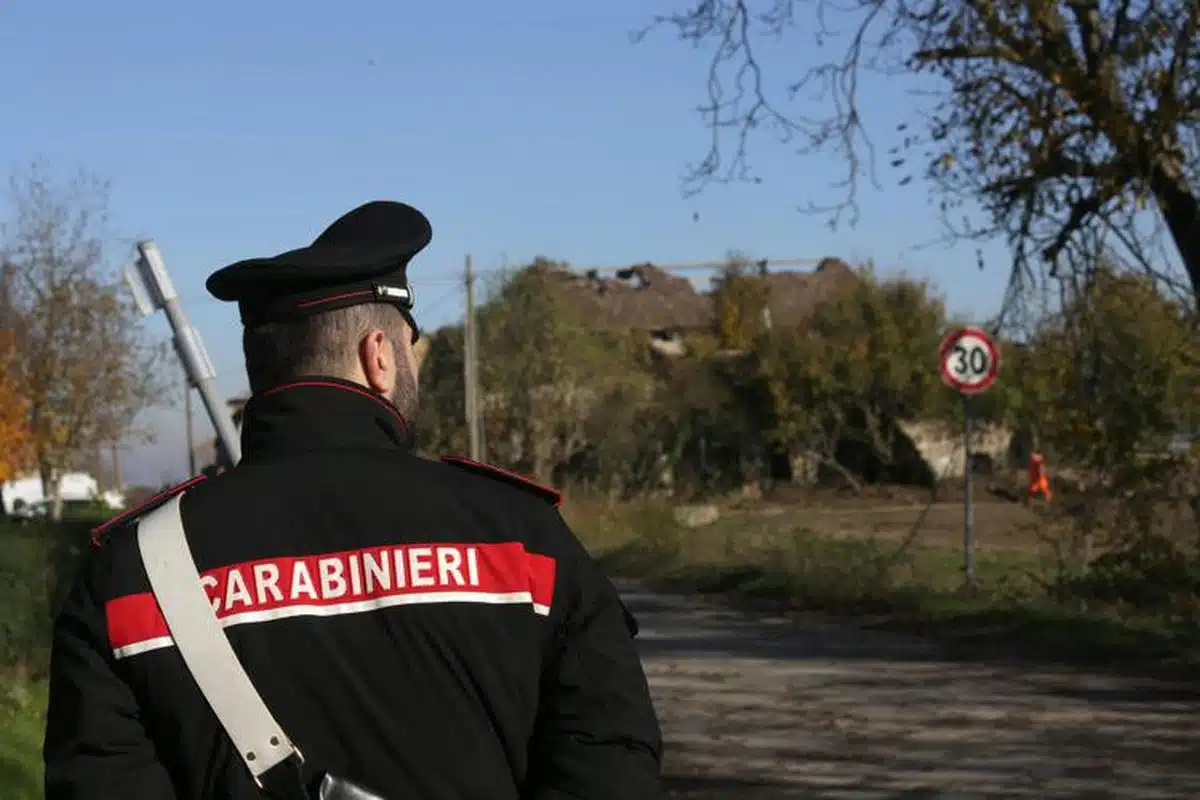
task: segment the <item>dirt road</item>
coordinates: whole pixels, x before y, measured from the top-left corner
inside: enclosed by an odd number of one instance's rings
[[[694,599],[652,594],[624,584],[621,591],[642,625],[641,648],[668,745],[667,766],[672,797],[685,798],[1028,798],[1200,798],[1200,695],[1182,687],[1030,665],[951,661],[928,642],[812,620],[783,620],[719,609]]]

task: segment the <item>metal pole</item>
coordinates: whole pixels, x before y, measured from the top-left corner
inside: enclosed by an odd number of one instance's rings
[[[478,453],[477,460],[486,461],[488,457],[484,408],[484,394],[481,383],[479,368],[480,359],[479,328],[477,306],[473,304],[472,309],[472,356],[474,417],[476,429],[476,436]]]
[[[240,460],[240,441],[233,424],[226,404],[218,395],[215,383],[215,373],[205,365],[206,360],[197,349],[197,334],[188,321],[176,296],[165,301],[164,309],[176,334],[176,341],[183,356],[191,364],[185,364],[199,393],[231,465],[236,465]]]
[[[192,388],[191,383],[185,372],[184,379],[185,417],[188,472],[189,477],[197,474],[196,465],[192,406]]]
[[[967,589],[971,590],[975,589],[975,571],[973,543],[973,517],[972,494],[973,484],[971,450],[971,420],[969,395],[962,395],[963,405],[964,465],[964,570]]]
[[[119,491],[123,491],[125,487],[119,443],[113,443],[111,452],[114,472],[114,477],[116,484],[115,488]]]
[[[469,454],[472,459],[481,460],[480,426],[478,422],[476,354],[474,276],[471,257],[468,253],[465,259],[464,277],[466,296],[466,304],[464,324],[464,408],[469,440]]]
[[[766,332],[772,330],[772,318],[770,306],[770,298],[768,293],[768,295],[761,312],[763,328]],[[758,262],[759,272],[759,278],[765,281],[769,277],[768,262],[765,258]]]
[[[241,443],[229,417],[229,410],[217,393],[216,374],[204,365],[206,359],[198,352],[196,331],[189,323],[177,296],[162,303],[175,335],[175,342],[185,360],[185,367],[192,376],[211,421],[232,466],[241,461]]]
[[[155,300],[165,311],[175,336],[175,345],[186,372],[194,386],[198,389],[212,423],[231,465],[236,465],[240,460],[240,441],[233,424],[227,405],[218,395],[215,383],[215,370],[204,349],[198,333],[190,324],[181,306],[178,295],[168,275],[159,249],[153,241],[141,241],[137,246],[140,256],[138,267],[155,292]]]

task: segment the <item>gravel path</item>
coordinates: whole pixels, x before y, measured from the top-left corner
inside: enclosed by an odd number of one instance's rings
[[[670,796],[680,798],[1041,798],[1200,799],[1200,694],[1185,687],[1026,664],[953,661],[925,640],[850,628],[814,618],[798,621],[720,609],[696,599],[656,594],[623,584],[622,592],[643,627],[639,639],[666,740]]]

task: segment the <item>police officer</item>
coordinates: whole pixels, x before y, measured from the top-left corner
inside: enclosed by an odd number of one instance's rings
[[[306,760],[279,766],[303,771],[316,764],[393,800],[637,800],[660,797],[660,732],[633,639],[637,627],[612,586],[560,518],[558,493],[496,468],[462,459],[426,460],[412,453],[418,370],[413,348],[418,336],[406,265],[432,238],[424,214],[400,202],[371,202],[339,218],[308,247],[221,268],[206,283],[214,297],[239,303],[251,391],[242,428],[243,462],[219,477],[196,477],[96,529],[89,559],[55,625],[44,757],[48,800],[258,798],[262,796],[175,649],[139,558],[134,531],[138,517],[181,492],[183,527],[212,607],[253,683]]]

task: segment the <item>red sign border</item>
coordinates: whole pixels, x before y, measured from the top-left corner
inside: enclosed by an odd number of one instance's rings
[[[991,336],[983,329],[972,326],[966,326],[953,331],[944,339],[939,351],[939,369],[943,382],[963,395],[974,395],[982,393],[990,389],[997,379],[1000,362],[999,350]],[[957,342],[967,336],[973,336],[982,340],[988,349],[991,362],[989,370],[982,383],[973,386],[964,384],[957,380],[948,368],[948,356]]]

